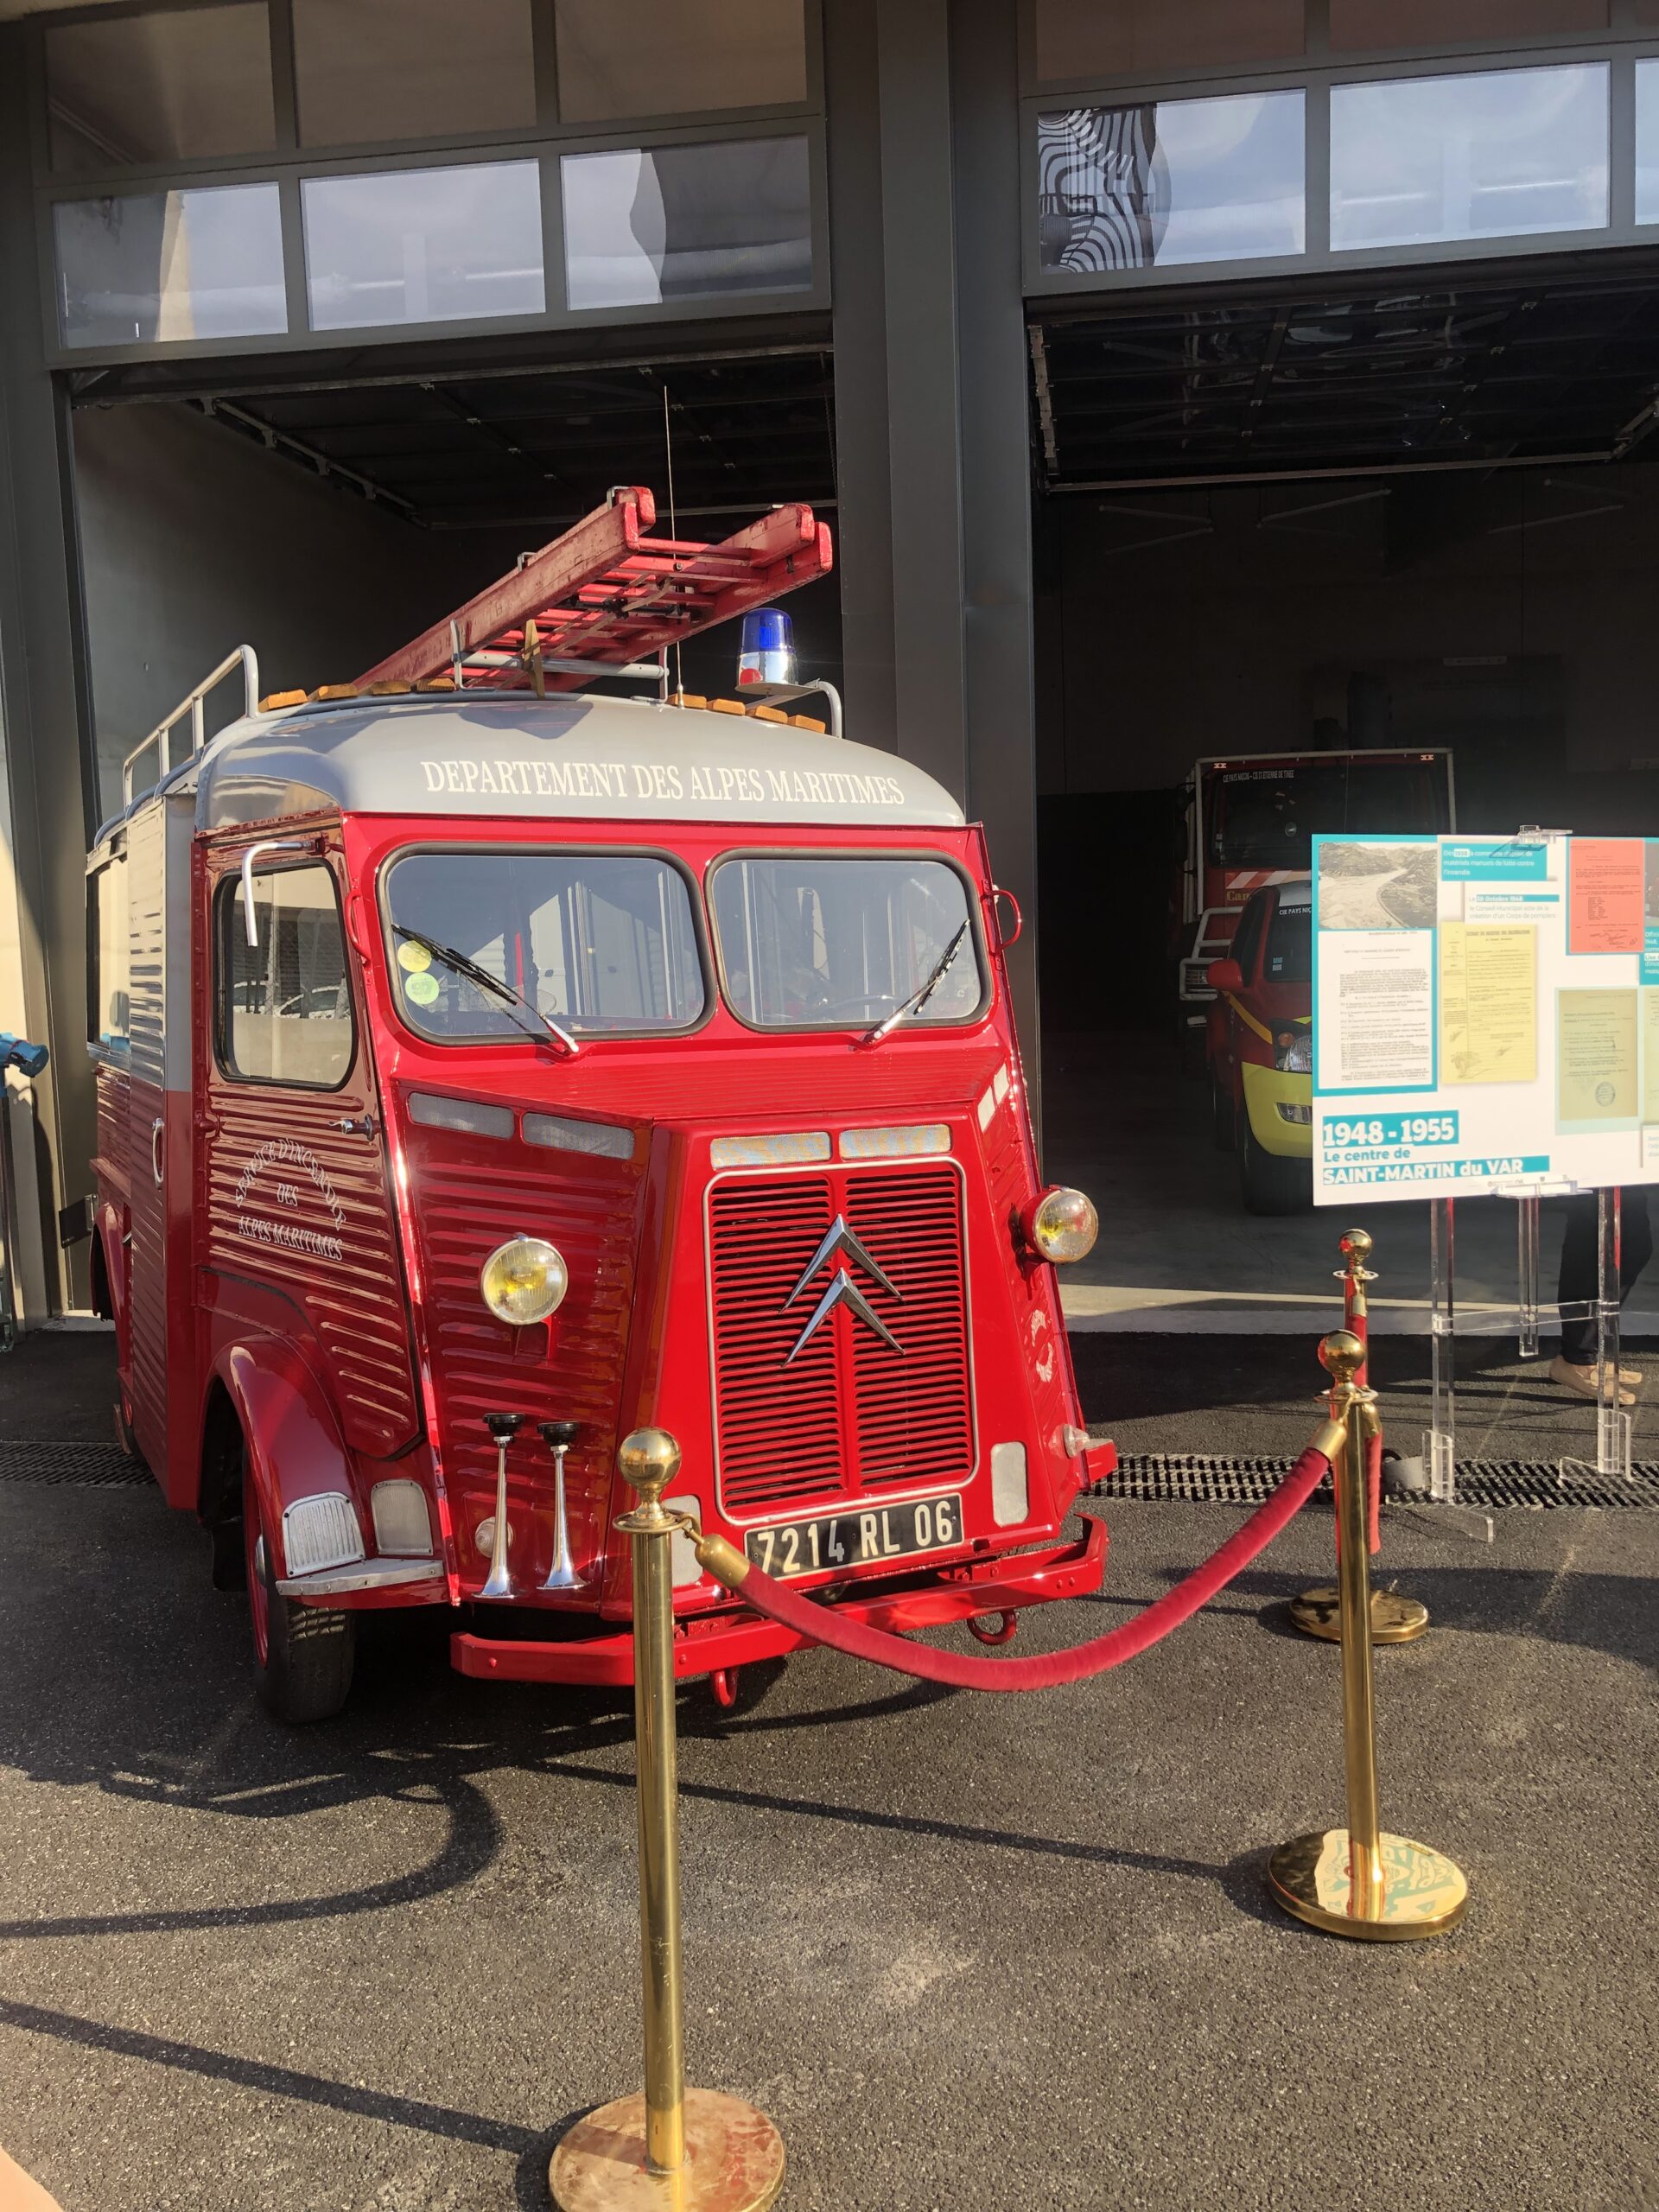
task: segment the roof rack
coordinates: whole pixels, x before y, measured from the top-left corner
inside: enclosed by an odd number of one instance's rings
[[[830,571],[833,559],[830,531],[802,503],[782,505],[718,544],[645,536],[656,520],[655,498],[645,486],[618,486],[607,502],[419,637],[365,672],[353,686],[432,683],[448,676],[458,688],[569,691],[600,676],[646,676],[664,681],[668,647],[785,594]]]
[[[165,779],[172,767],[171,732],[188,712],[192,715],[192,754],[201,749],[206,741],[205,705],[206,696],[233,670],[241,669],[245,685],[245,714],[253,715],[258,702],[258,663],[253,647],[245,644],[235,649],[201,682],[126,756],[123,765],[123,804],[130,804],[133,797],[133,772],[136,764],[151,746],[156,747],[158,756],[157,784]]]

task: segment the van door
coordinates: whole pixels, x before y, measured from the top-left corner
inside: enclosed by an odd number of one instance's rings
[[[256,850],[251,874],[252,942],[240,876],[245,844],[213,849],[204,885],[212,1008],[202,1042],[205,1179],[203,1262],[219,1278],[213,1300],[296,1340],[327,1387],[347,1446],[372,1458],[391,1457],[414,1441],[420,1430],[402,1265],[366,1025],[347,956],[339,854],[319,836],[315,851]]]

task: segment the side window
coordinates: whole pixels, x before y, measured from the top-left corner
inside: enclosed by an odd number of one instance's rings
[[[129,1046],[129,927],[125,855],[118,853],[87,879],[88,1042],[107,1051],[125,1052]]]
[[[326,867],[315,864],[253,875],[257,944],[249,944],[239,879],[228,877],[219,888],[217,998],[219,1058],[226,1073],[236,1078],[316,1089],[335,1089],[344,1083],[354,1061],[355,1037],[340,910],[334,876]]]

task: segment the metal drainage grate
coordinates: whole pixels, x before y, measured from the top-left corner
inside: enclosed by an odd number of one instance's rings
[[[1659,1510],[1659,1465],[1637,1466],[1629,1482],[1586,1471],[1563,1479],[1555,1464],[1505,1461],[1460,1463],[1457,1471],[1456,1502],[1482,1509],[1586,1507]],[[1287,1459],[1170,1454],[1124,1454],[1116,1473],[1091,1487],[1089,1495],[1145,1502],[1191,1502],[1259,1504],[1274,1490],[1293,1463]]]
[[[0,1442],[0,1484],[99,1487],[140,1486],[151,1482],[150,1472],[142,1461],[127,1458],[115,1444],[95,1442]]]

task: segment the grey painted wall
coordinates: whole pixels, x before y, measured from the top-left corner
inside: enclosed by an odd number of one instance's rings
[[[516,535],[425,532],[336,489],[182,404],[147,404],[78,410],[73,432],[95,717],[105,813],[118,805],[122,758],[207,671],[241,641],[255,645],[265,692],[347,680],[491,581],[524,549]]]

